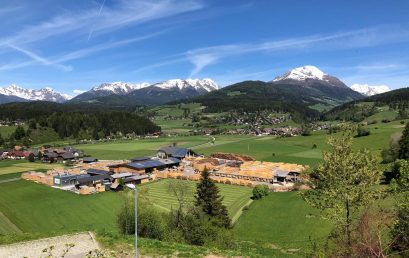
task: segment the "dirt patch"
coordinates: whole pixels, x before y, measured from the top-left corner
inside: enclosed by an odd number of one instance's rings
[[[214,158],[230,160],[243,161],[255,161],[255,159],[247,155],[243,155],[230,153],[224,153],[219,152],[211,154],[211,157]]]
[[[0,257],[18,258],[25,257],[31,258],[46,257],[49,253],[50,247],[52,247],[51,252],[53,256],[60,257],[66,249],[69,252],[64,256],[67,258],[71,258],[84,257],[89,252],[100,248],[91,232],[82,233],[71,235],[67,235],[49,238],[30,241],[7,245],[0,246]]]

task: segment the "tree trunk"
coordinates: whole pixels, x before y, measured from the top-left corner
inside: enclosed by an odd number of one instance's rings
[[[349,202],[347,199],[346,204],[346,223],[345,227],[347,239],[348,251],[350,254],[352,244],[351,237],[351,232],[350,225],[351,227],[350,210]]]

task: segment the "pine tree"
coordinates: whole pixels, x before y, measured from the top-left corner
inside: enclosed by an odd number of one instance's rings
[[[195,198],[195,203],[197,207],[200,207],[203,212],[210,217],[215,218],[218,225],[226,228],[230,227],[231,222],[228,213],[227,208],[222,203],[223,198],[219,195],[219,189],[211,179],[208,171],[205,167],[201,175],[201,179],[197,185],[197,188]]]
[[[401,139],[399,142],[399,146],[400,146],[398,158],[401,159],[409,159],[409,123],[408,123],[405,128],[402,135]]]

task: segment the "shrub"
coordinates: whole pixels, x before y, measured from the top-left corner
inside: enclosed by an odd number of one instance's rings
[[[384,123],[389,123],[391,121],[388,119],[382,119],[381,122]]]
[[[361,137],[370,135],[370,131],[367,129],[361,126],[360,125],[357,129],[357,133],[356,137]]]
[[[35,155],[32,153],[30,153],[28,157],[28,161],[30,162],[34,162],[35,160]]]
[[[313,144],[312,149],[316,149],[317,147],[317,145],[315,144]]]
[[[405,124],[405,121],[400,121],[400,124],[403,124],[401,125]]]
[[[259,199],[263,198],[263,197],[268,195],[269,193],[269,189],[267,185],[256,185],[258,186],[254,187],[252,192],[253,194],[252,198],[256,200]]]

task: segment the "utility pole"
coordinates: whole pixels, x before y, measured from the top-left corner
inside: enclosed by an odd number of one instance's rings
[[[135,258],[137,258],[139,257],[138,253],[138,249],[137,234],[137,216],[138,198],[138,194],[136,185],[135,184],[134,195],[134,206],[135,212]]]

